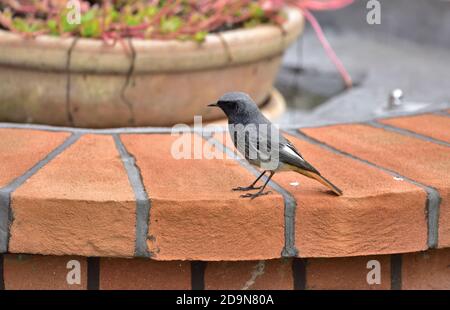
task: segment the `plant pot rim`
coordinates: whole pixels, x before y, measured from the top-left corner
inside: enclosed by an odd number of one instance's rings
[[[0,65],[43,70],[71,72],[98,73],[128,74],[131,67],[134,73],[157,72],[175,72],[195,70],[205,70],[225,66],[254,62],[280,55],[296,38],[304,28],[304,19],[302,14],[297,8],[285,7],[287,19],[282,26],[268,25],[261,25],[253,28],[232,30],[216,33],[208,34],[204,42],[200,44],[192,41],[124,39],[124,44],[106,45],[102,40],[94,39],[69,37],[65,38],[45,35],[39,36],[33,39],[24,39],[21,35],[7,31],[0,30]]]

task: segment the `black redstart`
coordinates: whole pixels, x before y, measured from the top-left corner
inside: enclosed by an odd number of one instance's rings
[[[325,178],[310,164],[306,161],[292,143],[282,136],[277,127],[272,124],[261,112],[249,95],[241,92],[231,92],[224,95],[215,103],[208,106],[220,107],[228,118],[229,130],[233,143],[246,160],[253,165],[264,170],[261,174],[249,187],[240,187],[232,189],[241,191],[260,190],[254,194],[250,193],[240,196],[252,198],[267,194],[264,190],[270,180],[277,171],[294,171],[318,181],[329,188],[337,195],[342,195],[342,191],[337,187]],[[263,186],[255,187],[255,185],[262,176],[269,171],[269,176]]]

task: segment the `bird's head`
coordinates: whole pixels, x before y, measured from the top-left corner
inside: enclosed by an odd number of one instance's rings
[[[207,106],[214,107],[220,107],[230,120],[239,120],[239,118],[244,118],[249,116],[255,113],[259,113],[259,110],[256,104],[248,94],[241,92],[230,92],[225,94],[215,103],[209,105]]]

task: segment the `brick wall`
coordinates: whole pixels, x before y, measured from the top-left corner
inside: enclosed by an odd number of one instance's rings
[[[91,258],[67,256],[50,256],[3,254],[3,287],[8,290],[27,289],[73,289],[77,290],[94,289],[134,289],[141,290],[164,289],[233,289],[237,290],[246,289],[264,290],[279,289],[306,289],[310,290],[325,289],[450,289],[450,248],[409,254],[337,258],[281,259],[261,261],[221,262],[205,262],[171,261],[165,262],[136,258],[132,259],[112,258]],[[73,266],[73,261],[79,261],[80,283],[69,284],[66,278],[78,268]],[[379,284],[366,282],[369,273],[369,279],[376,279],[373,275],[374,267],[379,269]]]
[[[450,241],[450,111],[378,120],[362,124],[350,124],[292,130],[286,134],[308,160],[326,176],[344,190],[344,196],[330,195],[322,185],[293,172],[277,173],[269,184],[271,193],[253,200],[243,198],[231,188],[250,184],[258,172],[234,157],[194,160],[173,158],[171,148],[177,137],[164,128],[132,132],[122,129],[114,132],[5,124],[0,124],[0,251],[2,268],[0,286],[9,289],[204,289],[356,289],[431,289],[438,288],[449,289]],[[233,150],[228,135],[218,132],[209,137],[193,134],[201,147],[227,154]],[[26,252],[45,256],[28,256]]]

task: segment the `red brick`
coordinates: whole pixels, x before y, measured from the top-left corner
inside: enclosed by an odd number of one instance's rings
[[[66,138],[71,134],[67,133],[54,133],[43,131],[15,129],[0,129],[0,160],[1,164],[0,175],[0,187],[5,186],[16,178],[23,174],[41,160],[58,146],[63,143]]]
[[[415,116],[405,117],[386,119],[380,120],[380,122],[386,124],[405,129],[436,139],[448,142],[450,143],[450,118],[445,116],[438,115],[432,114],[428,114],[424,115],[419,115]]]
[[[330,127],[303,129],[305,133],[336,148],[372,162],[378,165],[394,170],[400,174],[438,189],[442,199],[440,210],[439,233],[439,247],[450,247],[450,180],[449,176],[450,166],[450,153],[448,147],[425,141],[385,130],[364,125],[339,125]],[[401,204],[406,205],[402,200]]]
[[[409,254],[403,256],[402,271],[402,289],[410,289],[429,290],[433,289],[450,290],[450,249],[441,249],[419,253]]]
[[[135,156],[143,177],[143,182],[152,201],[149,232],[149,249],[155,253],[155,258],[161,260],[248,260],[276,258],[280,256],[284,243],[284,206],[282,196],[274,194],[259,198],[255,201],[239,198],[242,193],[231,191],[233,187],[250,184],[255,177],[234,160],[212,159],[208,160],[176,159],[171,155],[171,147],[178,136],[162,135],[123,135],[122,139],[129,152]],[[203,146],[208,146],[207,142],[200,140]]]
[[[390,289],[391,285],[390,271],[390,258],[387,254],[383,256],[365,256],[342,258],[313,258],[307,260],[306,275],[306,281],[307,289],[317,289],[334,290],[338,289],[349,290],[362,289],[360,290],[375,289]],[[377,260],[380,264],[380,284],[368,284],[367,280],[367,276],[373,267],[367,268],[367,263],[372,260]]]
[[[58,256],[22,255],[7,254],[4,258],[4,273],[5,289],[12,290],[82,290],[87,288],[87,266],[86,259],[82,257]],[[77,260],[80,264],[80,284],[68,284],[67,277],[69,272],[73,270],[73,266],[66,265],[72,260]]]
[[[176,261],[160,262],[147,259],[125,259],[103,258],[100,264],[100,289],[113,290],[186,290],[191,289],[191,282],[190,263],[185,261]]]
[[[426,218],[424,213],[426,194],[420,188],[405,182],[396,181],[391,175],[353,159],[332,152],[294,137],[287,136],[307,160],[327,178],[343,190],[344,195],[339,197],[331,193],[322,184],[294,172],[283,172],[275,175],[274,180],[289,191],[297,200],[295,240],[301,257],[327,257],[384,254],[422,250],[426,248],[427,236]],[[297,181],[299,186],[291,186]]]
[[[271,290],[282,289],[293,290],[292,259],[278,259],[278,260],[256,261],[226,262],[212,262],[208,263],[205,273],[205,289],[220,290],[238,290],[242,289],[261,290]]]
[[[135,208],[134,195],[129,183],[127,175],[111,136],[86,135],[40,170],[15,192],[12,197],[12,208],[14,219],[11,229],[10,252],[64,255],[102,256],[132,256],[134,252],[135,236]]]

